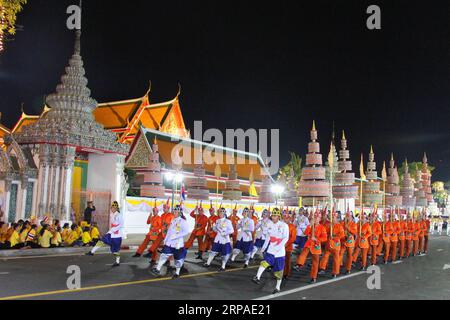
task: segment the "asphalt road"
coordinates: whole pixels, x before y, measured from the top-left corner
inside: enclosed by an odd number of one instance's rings
[[[122,265],[117,268],[112,268],[113,257],[108,254],[102,254],[91,257],[79,255],[30,258],[0,259],[0,298],[40,300],[88,300],[92,299],[113,300],[164,300],[168,299],[179,300],[239,300],[262,299],[316,300],[321,299],[450,299],[450,237],[441,236],[431,238],[429,255],[407,259],[397,264],[381,265],[381,289],[368,290],[367,281],[371,274],[356,270],[349,276],[341,276],[332,280],[329,274],[320,277],[317,284],[310,285],[307,269],[297,274],[294,270],[291,278],[283,283],[282,292],[277,295],[271,295],[275,282],[271,274],[266,272],[263,277],[263,284],[259,286],[252,283],[251,278],[256,274],[257,262],[248,269],[242,269],[240,263],[233,263],[226,273],[216,273],[219,261],[209,269],[203,268],[200,262],[195,260],[192,253],[189,254],[185,265],[188,270],[180,279],[172,280],[169,273],[167,277],[157,278],[151,274],[147,259],[139,258],[131,258],[132,252],[122,252]],[[68,266],[79,266],[81,273],[81,290],[74,291],[67,289]]]

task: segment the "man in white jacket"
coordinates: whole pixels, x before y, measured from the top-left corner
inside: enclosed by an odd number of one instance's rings
[[[234,262],[238,254],[242,251],[244,255],[245,263],[244,268],[247,268],[250,260],[253,249],[253,234],[255,227],[253,220],[248,216],[250,212],[248,208],[245,208],[242,214],[244,219],[239,220],[237,226],[238,232],[237,242],[233,250],[233,254],[231,260]]]
[[[255,255],[259,252],[261,252],[261,250],[265,242],[267,236],[268,226],[270,222],[270,212],[266,209],[264,209],[262,213],[262,217],[260,221],[258,223],[255,228],[256,230],[256,238],[253,250],[251,255],[251,259],[254,259]]]
[[[122,214],[120,212],[118,202],[114,201],[111,206],[110,219],[110,229],[107,234],[105,234],[101,240],[97,242],[95,246],[90,252],[86,253],[86,255],[93,256],[97,250],[106,245],[110,246],[111,253],[115,256],[116,260],[112,267],[116,267],[120,266],[120,251],[122,242],[123,232],[124,223]]]
[[[232,252],[230,235],[234,234],[234,230],[231,220],[227,219],[225,207],[219,210],[219,218],[213,226],[213,231],[217,233],[210,253],[207,261],[204,265],[204,267],[210,267],[211,263],[217,254],[220,253],[222,257],[222,265],[218,272],[225,271],[226,264],[228,261]]]
[[[184,263],[187,253],[187,251],[184,246],[184,237],[190,233],[188,224],[182,214],[182,210],[181,206],[177,205],[174,209],[174,218],[171,223],[167,232],[166,236],[164,240],[164,246],[161,253],[159,261],[156,267],[151,270],[151,272],[159,277],[162,266],[166,263],[169,258],[173,256],[175,263],[176,272],[173,274],[173,278],[179,278],[181,269]]]
[[[284,268],[286,252],[284,247],[289,239],[289,228],[287,224],[281,220],[281,211],[276,207],[272,212],[272,223],[269,225],[267,238],[263,247],[263,252],[267,249],[264,255],[264,259],[261,263],[256,276],[252,280],[255,284],[261,284],[261,277],[263,273],[268,267],[272,267],[272,270],[277,280],[275,289],[272,294],[280,293]]]

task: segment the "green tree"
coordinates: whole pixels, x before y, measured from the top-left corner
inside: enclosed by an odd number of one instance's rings
[[[408,161],[408,167],[410,175],[414,180],[418,171],[421,171],[423,166],[422,162],[415,162],[409,163]],[[401,179],[402,179],[405,172],[405,162],[403,162],[401,166],[401,167],[398,168],[398,172]],[[435,167],[428,165],[428,169],[431,173],[435,168]]]
[[[23,6],[27,3],[27,0],[0,0],[0,51],[4,50],[3,49],[3,42],[8,36],[12,36],[16,34],[16,28],[17,14],[23,10]]]
[[[297,154],[293,152],[290,152],[290,160],[287,165],[286,165],[280,169],[277,180],[279,181],[282,180],[287,181],[291,173],[291,169],[294,174],[294,179],[296,183],[296,187],[298,185],[297,184],[300,179],[302,171],[302,158]]]
[[[128,181],[129,187],[127,192],[127,196],[136,197],[137,197],[141,194],[139,194],[139,190],[135,190],[137,189],[133,187],[136,176],[136,171],[133,170],[128,168],[125,168],[124,171],[125,176],[127,183]]]

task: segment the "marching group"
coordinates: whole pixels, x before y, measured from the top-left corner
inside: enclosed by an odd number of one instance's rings
[[[260,285],[262,275],[266,269],[270,269],[277,280],[274,294],[280,291],[282,281],[291,275],[291,265],[298,272],[305,266],[308,257],[311,256],[311,266],[310,277],[312,283],[316,282],[318,275],[326,273],[330,257],[332,257],[331,277],[338,277],[342,266],[348,275],[358,263],[361,270],[365,270],[369,262],[374,265],[380,262],[386,264],[396,260],[427,253],[430,221],[424,212],[402,214],[398,211],[384,212],[382,218],[375,212],[355,217],[351,211],[343,215],[326,209],[311,211],[301,208],[298,212],[276,208],[263,210],[259,219],[253,207],[243,209],[241,218],[236,207],[228,217],[226,209],[221,206],[217,210],[211,205],[208,217],[200,204],[189,214],[195,221],[194,230],[190,230],[189,225],[184,216],[182,207],[178,205],[171,211],[168,201],[163,207],[163,213],[159,216],[159,209],[155,206],[146,222],[151,226],[145,239],[133,257],[149,257],[153,274],[160,276],[162,267],[173,258],[175,266],[174,278],[178,278],[188,251],[197,240],[198,246],[197,259],[203,260],[203,255],[208,253],[203,266],[209,268],[213,260],[219,255],[221,261],[220,272],[225,271],[228,261],[234,262],[239,253],[243,254],[243,268],[247,267],[252,259],[261,256],[262,260],[256,275],[251,281]],[[104,239],[88,255],[94,254],[98,247],[108,243],[116,257],[115,267],[120,265],[120,257],[118,253],[120,249],[122,217],[120,215],[111,223],[112,229]],[[295,263],[290,262],[296,251],[298,254]]]

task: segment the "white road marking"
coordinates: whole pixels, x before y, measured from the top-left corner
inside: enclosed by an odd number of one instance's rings
[[[398,264],[403,263],[403,261],[399,260],[392,262],[392,264]]]
[[[0,272],[0,275],[7,275],[10,273],[8,272]]]
[[[450,264],[445,264],[443,268],[443,270],[445,270],[450,269]]]
[[[442,249],[437,249],[437,252],[441,252],[445,250]]]
[[[364,274],[367,274],[367,272],[362,271],[353,274],[347,275],[333,279],[328,280],[309,285],[286,291],[254,299],[255,300],[267,300],[276,298],[288,295],[302,291],[329,284],[335,282],[343,280]]]

